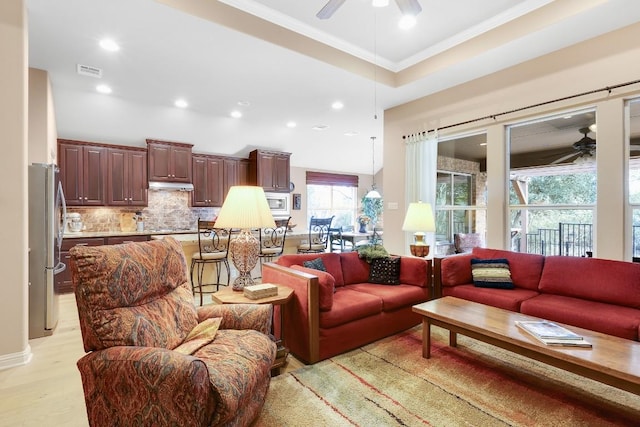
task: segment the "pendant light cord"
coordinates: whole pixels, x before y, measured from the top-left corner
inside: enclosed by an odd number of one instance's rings
[[[377,13],[374,7],[374,15],[373,36],[374,64],[373,62],[374,68],[374,103],[373,107],[374,111],[374,120],[377,120]]]

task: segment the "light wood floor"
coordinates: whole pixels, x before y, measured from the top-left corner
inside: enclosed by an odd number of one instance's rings
[[[74,294],[65,294],[60,297],[60,317],[58,325],[52,336],[29,340],[33,355],[32,361],[27,365],[0,371],[0,427],[9,426],[39,427],[46,426],[84,427],[88,426],[81,380],[76,363],[84,354]],[[285,372],[299,368],[304,365],[290,356]]]

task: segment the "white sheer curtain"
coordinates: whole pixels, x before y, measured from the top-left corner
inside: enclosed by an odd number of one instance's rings
[[[405,213],[410,203],[420,201],[431,204],[435,216],[435,205],[437,170],[438,136],[437,131],[431,132],[421,132],[417,134],[407,136],[405,139],[406,148],[405,175],[405,192],[406,198]],[[426,243],[432,247],[431,254],[435,254],[435,233],[428,233],[425,237]],[[411,233],[405,233],[406,247],[413,242],[413,237]]]

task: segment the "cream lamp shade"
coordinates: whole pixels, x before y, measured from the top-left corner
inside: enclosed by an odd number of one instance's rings
[[[251,229],[275,227],[275,222],[269,208],[263,188],[255,186],[233,186],[231,187],[215,222],[215,228],[241,229],[240,233],[236,236],[230,236],[229,249],[232,260],[239,273],[232,286],[233,290],[242,291],[244,287],[255,284],[250,273],[257,264],[259,252],[259,240],[252,234]]]
[[[432,207],[430,203],[412,202],[408,207],[402,228],[403,231],[410,231],[414,232],[414,244],[410,245],[412,255],[423,257],[428,255],[429,251],[429,247],[424,240],[425,232],[435,232],[435,222]]]

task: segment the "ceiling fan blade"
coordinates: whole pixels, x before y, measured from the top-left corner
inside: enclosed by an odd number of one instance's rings
[[[325,5],[316,15],[317,18],[322,19],[327,19],[331,17],[335,12],[346,0],[329,0]]]
[[[570,159],[573,157],[576,157],[581,155],[583,154],[579,152],[576,152],[569,154],[559,158],[549,164],[558,164]]]
[[[404,15],[409,15],[416,16],[423,10],[417,0],[395,0],[403,16]]]

